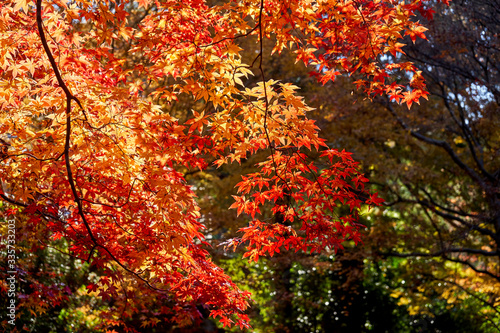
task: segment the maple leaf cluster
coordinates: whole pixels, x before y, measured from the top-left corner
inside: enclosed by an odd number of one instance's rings
[[[197,316],[196,304],[203,304],[226,325],[233,324],[248,328],[248,293],[242,291],[211,260],[203,246],[201,215],[194,193],[178,168],[206,168],[212,160],[216,166],[243,160],[259,151],[269,151],[269,159],[259,164],[260,172],[243,177],[233,208],[250,215],[252,220],[237,243],[248,243],[246,255],[255,260],[266,253],[272,255],[282,248],[309,251],[341,248],[344,240],[360,241],[357,213],[362,204],[380,204],[380,200],[363,186],[367,182],[348,153],[330,149],[318,135],[318,127],[305,115],[310,109],[296,92],[297,86],[264,79],[254,87],[245,87],[245,79],[254,74],[251,65],[242,63],[237,39],[251,35],[276,38],[275,52],[289,47],[297,53],[297,59],[312,66],[323,84],[341,73],[361,72],[367,79],[357,82],[369,95],[387,93],[393,99],[411,104],[426,95],[424,83],[414,65],[406,63],[378,64],[379,56],[401,52],[401,36],[423,37],[424,28],[409,18],[417,11],[425,11],[421,1],[230,1],[212,6],[202,0],[126,1],[5,0],[0,5],[0,134],[3,144],[0,164],[1,200],[22,209],[41,245],[62,238],[68,240],[70,255],[90,263],[105,275],[88,289],[104,298],[120,300],[123,309],[120,319],[112,312],[103,314],[107,326],[120,325],[143,308],[130,299],[139,298],[143,303],[174,302],[172,307],[162,307],[161,313],[182,324]],[[205,106],[203,110],[193,110],[193,117],[183,123],[164,109],[183,95],[188,95]],[[389,72],[398,69],[412,73],[408,88],[390,81]],[[277,218],[274,222],[254,219],[266,204]],[[327,163],[319,168],[305,153],[318,151]],[[347,204],[350,214],[338,216],[337,208]],[[37,234],[39,224],[47,231]],[[264,56],[261,48],[256,60]]]

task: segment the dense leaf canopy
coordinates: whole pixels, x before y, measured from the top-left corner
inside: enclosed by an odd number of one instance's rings
[[[344,149],[334,149],[319,137],[319,127],[306,115],[312,110],[297,93],[298,88],[290,82],[279,81],[267,76],[263,62],[271,53],[292,52],[323,85],[343,74],[360,76],[354,84],[370,98],[381,95],[409,106],[428,95],[421,71],[401,56],[404,35],[413,43],[427,30],[411,17],[417,14],[430,18],[433,12],[425,1],[242,1],[212,2],[170,0],[166,1],[8,0],[0,3],[0,72],[0,180],[3,217],[17,219],[19,246],[34,254],[51,249],[73,257],[100,274],[85,289],[110,304],[99,313],[101,327],[125,327],[139,317],[142,326],[156,325],[161,320],[187,325],[200,316],[200,305],[225,325],[248,326],[249,293],[242,290],[210,259],[202,233],[205,217],[185,176],[190,172],[244,162],[258,153],[263,156],[254,171],[243,176],[231,207],[250,216],[248,225],[240,229],[241,236],[225,241],[226,247],[247,246],[244,256],[257,261],[260,256],[273,256],[285,250],[314,252],[342,250],[346,241],[360,242],[358,214],[363,205],[374,206],[384,201],[364,187],[368,179],[360,172],[358,163]],[[39,269],[44,277],[34,275],[34,259],[28,256],[16,261],[18,278],[30,281],[17,300],[20,319],[24,310],[39,315],[46,306],[37,306],[40,296],[52,303],[68,297],[68,287],[50,285],[52,270]],[[256,37],[255,54],[246,64],[242,59],[241,40]],[[185,109],[174,106],[187,100]]]

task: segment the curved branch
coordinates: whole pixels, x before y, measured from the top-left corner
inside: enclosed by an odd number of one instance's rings
[[[450,253],[461,253],[476,254],[491,257],[495,257],[500,256],[500,252],[496,251],[488,251],[476,249],[464,248],[449,248],[438,251],[428,253],[424,252],[417,252],[405,253],[391,252],[381,253],[382,256],[387,257],[400,257],[404,258],[411,257],[439,257],[445,254]],[[448,259],[450,258],[445,258]]]
[[[478,216],[473,215],[452,210],[442,206],[434,202],[430,196],[429,198],[430,202],[426,200],[416,200],[404,199],[397,193],[391,189],[390,189],[393,194],[398,198],[394,201],[384,203],[384,206],[388,207],[393,206],[399,203],[403,203],[418,204],[426,208],[430,209],[436,214],[449,221],[455,221],[466,227],[470,228],[470,230],[474,230],[484,235],[488,235],[489,236],[496,241],[500,241],[499,236],[493,231],[467,221],[464,218],[466,217],[475,218],[481,218]],[[448,213],[439,210],[440,209],[450,212]],[[428,193],[424,190],[423,191],[428,197]],[[453,214],[459,215],[463,217],[463,218],[454,215]]]
[[[465,113],[458,100],[455,101],[455,104],[459,110],[460,120],[455,115],[452,107],[449,102],[449,97],[445,90],[445,85],[440,78],[433,75],[428,70],[426,73],[434,82],[438,86],[442,93],[434,92],[431,93],[441,98],[453,121],[462,132],[467,142],[468,147],[473,159],[480,171],[482,175],[490,181],[494,183],[498,181],[493,174],[487,171],[484,166],[484,163],[475,150],[477,146],[481,153],[482,151],[477,139],[473,134],[470,127],[466,123],[464,116]],[[473,77],[467,74],[465,70],[457,70],[448,65],[444,62],[436,61],[436,59],[430,57],[424,53],[422,55],[430,60],[415,57],[408,53],[407,55],[409,59],[415,62],[419,62],[434,67],[434,68],[439,67],[464,77],[469,80],[476,81],[478,77]],[[458,93],[454,93],[456,99]],[[474,58],[474,52],[472,52]]]
[[[485,274],[500,282],[500,276],[494,274],[489,271],[481,269],[478,268],[468,261],[466,260],[454,259],[446,257],[446,260],[462,264],[468,266],[473,270],[478,273]]]
[[[36,18],[38,30],[43,47],[60,86],[63,90],[66,96],[66,133],[64,150],[65,164],[68,179],[74,199],[77,204],[79,214],[91,240],[94,245],[91,250],[87,261],[89,261],[95,248],[100,248],[106,252],[112,260],[116,262],[120,267],[145,283],[149,288],[159,291],[169,291],[154,287],[149,282],[138,273],[125,266],[122,262],[103,245],[98,242],[91,229],[84,212],[82,201],[78,194],[71,168],[71,165],[69,153],[71,142],[71,101],[74,100],[84,112],[84,110],[80,102],[70,91],[63,79],[47,42],[43,28],[42,13],[42,0],[36,0]]]
[[[446,141],[433,139],[415,131],[410,128],[396,113],[394,109],[391,104],[388,102],[383,104],[390,113],[394,116],[398,123],[414,137],[419,140],[429,144],[443,148],[455,163],[462,169],[475,181],[481,186],[481,188],[489,192],[490,188],[483,180],[473,169],[463,162],[460,158]]]
[[[456,259],[448,257],[446,254],[457,253],[461,253],[476,254],[489,257],[500,257],[500,251],[493,252],[475,249],[463,248],[450,248],[448,249],[443,249],[443,250],[430,253],[421,252],[403,253],[392,252],[382,253],[380,254],[384,257],[399,257],[403,258],[420,257],[442,257],[444,260],[453,262],[468,266],[469,267],[476,272],[481,274],[485,274],[500,282],[500,275],[496,275],[488,270],[479,269],[467,260]]]
[[[421,187],[420,189],[427,197],[431,203],[431,204],[440,209],[448,212],[452,214],[461,215],[459,216],[466,217],[479,218],[479,217],[476,213],[476,215],[467,213],[462,210],[456,210],[437,203],[432,197],[430,193],[424,188]]]
[[[0,193],[0,197],[6,201],[14,205],[25,207],[28,207],[28,204],[23,203],[10,198],[5,195],[6,194]]]
[[[425,274],[425,276],[427,276],[434,280],[443,282],[451,284],[457,287],[467,294],[473,297],[491,308],[497,313],[500,314],[499,307],[494,305],[494,303],[484,299],[478,296],[476,293],[472,292],[458,283],[451,280],[447,280],[446,278],[437,278],[433,275]]]
[[[440,211],[435,206],[424,200],[415,200],[411,202],[417,203],[432,210],[436,214],[444,218],[444,219],[456,221],[472,230],[475,230],[484,235],[488,235],[496,241],[499,242],[500,240],[499,236],[489,229],[480,227],[467,221],[462,218],[455,216],[451,214]]]

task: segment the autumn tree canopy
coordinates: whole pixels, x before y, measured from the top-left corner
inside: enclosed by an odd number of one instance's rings
[[[286,250],[316,252],[326,248],[340,249],[344,240],[360,241],[357,217],[361,205],[378,205],[382,200],[363,186],[367,181],[348,152],[329,148],[314,122],[307,118],[308,107],[291,82],[279,82],[265,75],[263,60],[269,54],[291,49],[323,84],[342,74],[360,74],[355,86],[371,98],[380,94],[409,107],[427,94],[422,74],[411,62],[400,61],[404,35],[414,42],[427,30],[411,17],[417,13],[429,18],[434,11],[423,1],[228,1],[215,3],[199,1],[170,1],[7,0],[0,3],[0,106],[0,176],[4,218],[14,216],[20,232],[17,241],[33,253],[49,247],[87,263],[102,276],[86,288],[113,304],[102,315],[104,327],[124,325],[139,312],[145,327],[166,319],[183,325],[198,317],[200,304],[226,325],[248,326],[247,308],[250,295],[240,289],[209,258],[202,233],[204,216],[197,203],[195,191],[187,183],[184,175],[191,170],[240,162],[259,152],[268,155],[258,166],[258,172],[245,175],[237,186],[239,193],[231,207],[251,217],[248,226],[241,229],[241,237],[226,241],[227,248],[244,244],[247,257],[253,260]],[[33,283],[33,290],[19,290],[18,311],[44,311],[36,306],[40,297],[50,302],[65,298],[65,287],[43,288],[29,272],[30,258],[17,262],[17,275]],[[258,51],[250,63],[243,63],[238,40],[257,35]],[[193,100],[187,121],[167,111],[180,97]],[[246,86],[248,75],[257,75],[258,83]],[[317,151],[321,158],[313,161],[307,156],[308,151]],[[151,315],[151,304],[161,304],[159,314]],[[263,48],[265,38],[273,42],[272,48]],[[392,55],[390,63],[379,61],[386,55]],[[338,210],[342,205],[348,208],[339,215]]]

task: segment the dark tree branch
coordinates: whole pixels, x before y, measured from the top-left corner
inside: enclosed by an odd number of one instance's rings
[[[475,254],[490,257],[495,257],[500,256],[500,252],[498,251],[492,252],[494,251],[488,251],[476,249],[464,248],[448,248],[439,251],[433,252],[417,252],[405,253],[391,252],[379,253],[385,257],[400,257],[404,258],[409,257],[441,257],[445,254],[450,253],[460,253]],[[448,260],[450,258],[445,258]]]
[[[405,130],[409,131],[410,135],[414,137],[419,140],[429,144],[443,148],[456,164],[463,170],[486,191],[489,192],[490,188],[478,174],[471,168],[460,159],[460,158],[446,141],[433,139],[426,136],[413,130],[399,117],[390,103],[390,102],[382,103],[386,108],[395,118],[402,128],[403,127]]]
[[[431,279],[436,281],[440,281],[446,283],[448,283],[457,287],[463,291],[467,294],[473,297],[483,303],[489,307],[491,307],[496,313],[500,314],[500,309],[499,311],[498,306],[496,306],[491,302],[480,297],[475,293],[472,292],[466,288],[459,284],[451,280],[437,278],[432,275],[426,274],[424,275],[428,277]]]
[[[472,230],[475,230],[479,232],[484,235],[488,235],[498,242],[500,241],[500,237],[492,231],[486,228],[479,227],[479,226],[466,221],[464,219],[448,213],[443,212],[439,210],[428,202],[424,200],[414,200],[413,203],[417,203],[432,210],[436,214],[444,218],[444,219],[456,221]]]
[[[49,47],[44,33],[42,15],[42,0],[37,0],[36,5],[36,18],[38,30],[43,47],[58,81],[59,85],[63,90],[66,96],[66,134],[64,150],[65,164],[69,183],[76,203],[78,208],[78,212],[93,244],[92,248],[90,251],[88,261],[90,260],[93,252],[96,247],[101,249],[108,254],[110,258],[114,261],[123,269],[143,282],[149,287],[157,291],[169,291],[154,287],[149,281],[144,278],[138,273],[125,266],[108,248],[99,243],[94,235],[84,212],[82,201],[78,194],[71,168],[71,165],[69,153],[71,142],[71,101],[74,100],[84,112],[83,106],[78,99],[70,92],[61,75],[55,60]]]
[[[489,271],[477,268],[477,267],[468,261],[466,260],[455,259],[447,257],[446,256],[446,260],[453,262],[458,263],[465,265],[466,265],[476,272],[478,273],[485,274],[500,282],[500,276],[494,274]]]
[[[9,197],[2,193],[0,193],[0,197],[6,201],[14,205],[25,207],[28,207],[28,204],[23,203],[10,198]]]
[[[478,218],[480,217],[477,215],[469,214],[461,210],[460,211],[443,206],[445,205],[439,204],[434,200],[429,192],[423,188],[419,188],[427,197],[432,205],[439,208],[439,209],[447,211],[449,213],[459,215],[463,217],[467,217]]]
[[[449,221],[453,221],[457,222],[466,227],[472,230],[475,230],[484,235],[490,236],[493,239],[498,242],[500,241],[500,237],[493,231],[467,221],[463,218],[455,215],[459,215],[463,217],[480,218],[479,216],[472,215],[455,211],[453,210],[451,211],[434,203],[431,197],[430,201],[414,199],[407,199],[403,198],[397,193],[391,190],[397,197],[396,201],[384,203],[384,206],[388,207],[393,206],[399,203],[419,204],[422,206],[432,210],[436,214],[440,216]],[[442,212],[438,209],[442,209],[448,211],[449,213]],[[425,190],[424,193],[427,194]]]

